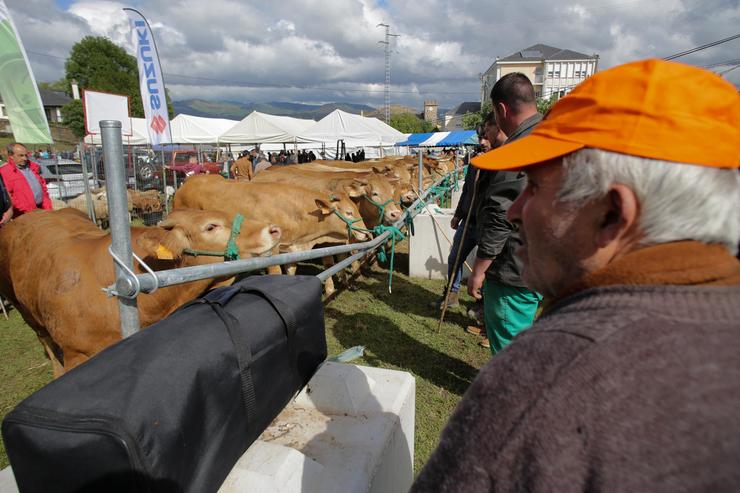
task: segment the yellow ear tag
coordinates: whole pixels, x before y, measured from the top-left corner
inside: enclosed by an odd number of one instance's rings
[[[161,244],[157,247],[156,252],[156,256],[158,259],[165,260],[173,260],[174,258],[174,254],[168,249],[162,245]]]

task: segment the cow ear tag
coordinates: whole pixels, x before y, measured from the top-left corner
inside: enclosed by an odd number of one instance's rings
[[[174,254],[168,249],[164,246],[160,244],[157,248],[156,251],[156,256],[158,259],[165,260],[173,260],[174,258]]]

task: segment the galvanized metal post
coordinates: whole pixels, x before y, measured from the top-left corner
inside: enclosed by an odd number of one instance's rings
[[[125,168],[124,164],[120,121],[102,120],[100,124],[104,156],[104,162],[112,244],[112,251],[123,263],[127,268],[133,270],[133,259],[131,243],[130,220],[128,215]],[[136,299],[128,299],[119,297],[119,311],[121,322],[121,332],[123,338],[130,336],[139,330],[139,317]],[[124,282],[125,274],[123,267],[114,262],[117,285]]]
[[[164,151],[163,147],[160,151],[161,155],[162,167],[162,174],[163,190],[165,198],[165,211],[166,215],[169,215],[169,198],[167,194],[167,180],[166,167]]]
[[[418,150],[419,161],[418,174],[418,191],[419,195],[422,193],[423,189],[423,157],[422,150],[420,147]]]
[[[84,191],[86,198],[86,202],[88,209],[88,214],[91,219],[94,223],[97,223],[97,219],[95,213],[94,206],[92,202],[92,198],[89,185],[89,177],[86,159],[81,160],[83,178],[84,182]]]

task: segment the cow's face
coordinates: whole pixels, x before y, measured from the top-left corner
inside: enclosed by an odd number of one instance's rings
[[[348,232],[350,228],[346,222],[352,223],[352,228],[368,229],[361,216],[357,206],[346,194],[335,194],[330,195],[329,199],[320,198],[314,199],[319,210],[320,214],[329,220],[333,220],[337,228],[344,232]],[[373,238],[369,233],[352,229],[351,237],[348,236],[349,240],[368,241]],[[340,219],[337,215],[341,216],[344,220]]]
[[[353,179],[350,183],[344,186],[345,193],[350,197],[354,198],[358,198],[364,196],[368,191],[369,185],[367,180],[363,178]]]
[[[174,211],[164,220],[158,224],[158,232],[153,231],[151,235],[146,235],[138,242],[156,257],[162,259],[181,259],[187,249],[212,252],[225,252],[230,238],[233,225],[233,217],[223,212],[179,209]],[[281,236],[281,231],[279,227],[260,221],[244,220],[235,241],[241,258],[270,254],[277,246]],[[198,263],[222,261],[224,256],[198,256]]]
[[[377,221],[386,224],[392,224],[400,218],[402,212],[396,203],[399,198],[396,195],[394,186],[399,180],[376,174],[370,178],[370,190],[368,190],[367,197],[371,199],[373,203],[368,204],[375,209]],[[375,204],[385,204],[383,208],[383,217],[379,218],[380,209]]]

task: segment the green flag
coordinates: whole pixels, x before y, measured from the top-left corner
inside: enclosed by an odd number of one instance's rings
[[[53,143],[40,95],[24,49],[4,1],[0,0],[0,95],[5,105],[8,117],[12,127],[15,140],[27,144],[49,144]]]

